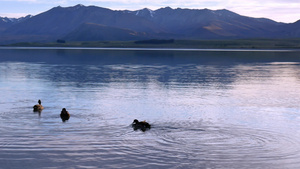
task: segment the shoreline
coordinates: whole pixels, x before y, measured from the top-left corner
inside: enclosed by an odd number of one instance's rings
[[[257,51],[284,50],[288,51],[293,50],[300,50],[300,39],[230,39],[228,40],[155,40],[133,41],[88,41],[72,42],[64,41],[63,43],[59,42],[25,42],[6,45],[0,45],[0,48],[24,48],[22,49],[28,48],[35,49],[33,48],[62,49],[87,49],[110,50],[165,50],[188,51],[228,51]]]
[[[295,52],[299,51],[300,53],[300,49],[253,49],[239,48],[241,49],[233,48],[209,48],[205,49],[189,48],[156,48],[148,47],[150,48],[141,47],[143,48],[135,47],[136,48],[128,47],[63,47],[59,46],[55,47],[37,47],[31,46],[33,47],[27,46],[29,47],[15,46],[0,46],[0,50],[7,50],[11,49],[22,50],[103,50],[130,51],[176,51],[197,52]]]

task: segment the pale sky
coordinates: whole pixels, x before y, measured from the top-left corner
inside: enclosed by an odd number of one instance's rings
[[[35,15],[48,10],[54,7],[59,6],[65,7],[72,6],[79,4],[82,4],[86,6],[92,5],[107,8],[114,10],[122,10],[126,9],[131,10],[136,10],[144,8],[148,8],[154,10],[164,7],[179,8],[202,9],[206,8],[214,10],[219,9],[227,9],[231,11],[235,12],[241,15],[260,18],[261,17],[268,18],[280,22],[290,23],[295,22],[300,19],[300,0],[209,0],[141,0],[0,0],[0,17],[19,17],[29,15],[27,14]]]

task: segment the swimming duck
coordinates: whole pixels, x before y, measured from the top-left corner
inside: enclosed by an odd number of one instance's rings
[[[145,121],[139,121],[136,119],[135,119],[132,124],[133,129],[136,130],[141,129],[139,130],[145,131],[150,129],[151,127],[151,125]]]
[[[67,109],[65,108],[63,108],[61,112],[60,116],[63,122],[66,122],[64,121],[69,120],[70,116],[69,112],[65,110]]]
[[[33,106],[34,111],[41,111],[45,108],[41,105],[41,100],[38,100],[38,103],[40,103]]]

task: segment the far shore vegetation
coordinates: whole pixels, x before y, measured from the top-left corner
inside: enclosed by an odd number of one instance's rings
[[[220,40],[177,40],[169,39],[165,40],[159,39],[144,40],[138,41],[86,41],[75,42],[67,41],[60,39],[58,41],[45,43],[29,42],[18,43],[7,45],[2,46],[23,47],[90,47],[113,48],[178,48],[201,49],[300,49],[300,39],[242,39]]]

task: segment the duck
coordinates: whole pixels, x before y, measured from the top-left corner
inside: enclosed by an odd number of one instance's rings
[[[41,111],[45,108],[41,105],[41,100],[38,100],[38,104],[34,105],[33,107],[34,111]]]
[[[63,108],[61,112],[60,116],[63,122],[66,122],[64,121],[69,120],[70,116],[69,112],[65,109],[67,108]]]
[[[151,127],[151,125],[145,121],[139,121],[136,119],[135,118],[132,124],[133,129],[136,130],[141,129],[139,130],[145,131],[150,129]]]

